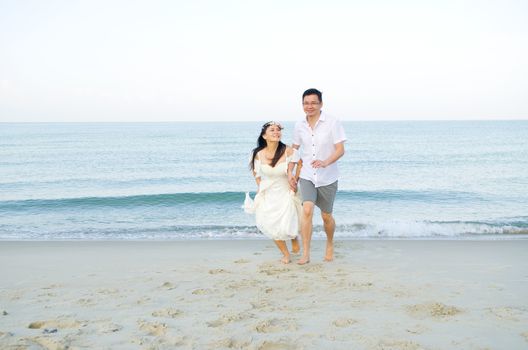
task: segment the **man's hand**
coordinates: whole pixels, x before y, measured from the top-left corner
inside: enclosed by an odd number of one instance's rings
[[[311,166],[314,168],[325,168],[327,165],[325,161],[319,160],[315,160],[311,162]]]

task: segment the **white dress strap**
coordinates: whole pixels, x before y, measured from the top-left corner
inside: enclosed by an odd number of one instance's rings
[[[259,159],[255,158],[254,161],[254,165],[255,177],[260,177],[262,176],[261,169],[261,163]]]

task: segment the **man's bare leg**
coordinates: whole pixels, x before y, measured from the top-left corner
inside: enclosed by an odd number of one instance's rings
[[[301,259],[297,262],[300,266],[310,262],[310,246],[312,234],[312,223],[314,207],[314,202],[304,201],[303,206],[301,222],[301,231],[303,250],[303,254]]]
[[[323,219],[324,229],[327,236],[326,251],[324,261],[332,261],[333,259],[334,249],[333,240],[335,229],[335,221],[331,213],[322,212],[321,214]]]
[[[290,262],[290,254],[287,247],[286,242],[281,240],[274,240],[275,243],[283,255],[283,257],[280,261],[285,264],[291,263]]]

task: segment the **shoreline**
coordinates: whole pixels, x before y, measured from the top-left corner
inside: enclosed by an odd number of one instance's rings
[[[412,239],[336,240],[336,260],[330,263],[323,263],[324,240],[313,241],[312,263],[302,266],[295,264],[283,265],[278,262],[280,255],[270,240],[242,240],[131,241],[0,241],[0,348],[42,347],[46,349],[77,348],[121,349],[134,348],[184,348],[315,349],[319,348],[356,349],[522,349],[528,347],[528,273],[528,240],[422,240]]]
[[[196,237],[184,238],[180,237],[170,238],[138,238],[134,239],[128,238],[117,239],[117,238],[102,239],[99,237],[91,239],[79,238],[69,238],[61,239],[57,238],[51,239],[4,239],[0,238],[0,243],[11,243],[22,242],[29,243],[33,242],[38,243],[67,242],[78,243],[87,242],[142,242],[146,243],[151,242],[178,242],[182,243],[187,242],[225,242],[248,241],[252,242],[259,241],[269,241],[269,238],[264,236],[260,237],[234,237],[230,238],[224,237]],[[336,242],[342,241],[346,242],[357,241],[456,241],[517,241],[528,240],[528,234],[523,233],[521,234],[490,235],[474,236],[476,235],[459,236],[455,237],[451,236],[420,236],[412,237],[408,236],[394,237],[351,237],[353,236],[333,237]],[[317,236],[313,235],[312,241],[326,242],[326,237],[319,235]],[[300,234],[297,238],[301,239]]]

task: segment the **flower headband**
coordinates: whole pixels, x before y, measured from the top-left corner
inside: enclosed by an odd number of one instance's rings
[[[266,123],[261,127],[264,129],[268,127],[273,125],[278,126],[281,130],[284,129],[282,125],[279,123],[275,121],[270,121]]]

